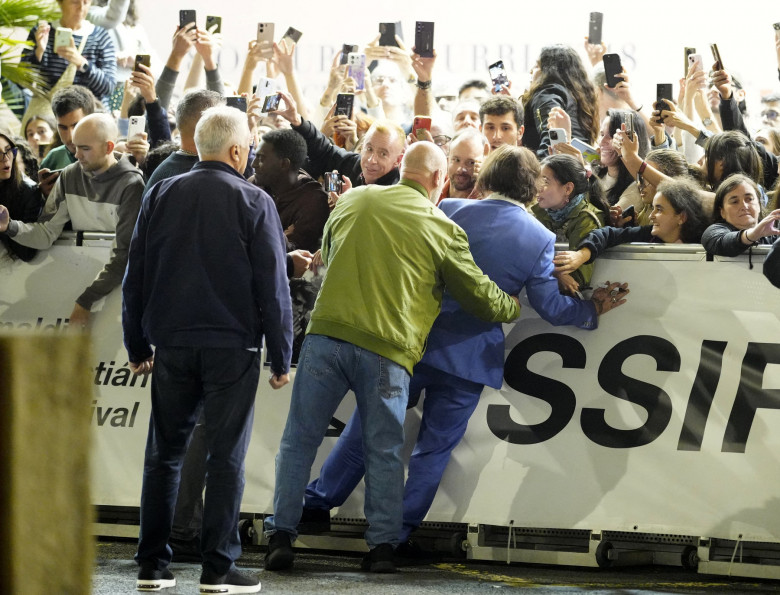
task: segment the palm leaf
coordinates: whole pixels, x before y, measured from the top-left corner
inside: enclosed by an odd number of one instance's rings
[[[2,77],[32,91],[37,94],[44,92],[49,86],[36,67],[29,64],[19,62],[19,51],[23,45],[29,48],[31,44],[20,38],[20,30],[29,30],[37,24],[39,20],[54,20],[59,17],[60,11],[56,3],[52,0],[0,0],[0,60],[2,60]]]
[[[53,20],[59,17],[60,11],[56,3],[51,0],[0,0],[0,27],[17,27],[29,30],[41,19],[49,20]],[[5,36],[0,34],[0,42],[5,42]]]

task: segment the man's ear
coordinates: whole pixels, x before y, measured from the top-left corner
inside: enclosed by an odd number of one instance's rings
[[[518,129],[517,140],[517,144],[518,146],[522,146],[522,139],[524,131],[524,125],[520,125]]]
[[[107,144],[106,151],[106,155],[112,154],[116,146],[115,142],[108,140],[110,141],[106,141],[106,146]]]
[[[398,156],[394,165],[394,168],[398,168],[400,165],[403,158],[404,153],[402,151]]]

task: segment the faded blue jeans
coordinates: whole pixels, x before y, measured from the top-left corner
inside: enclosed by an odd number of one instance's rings
[[[282,530],[295,538],[302,511],[304,493],[316,454],[339,404],[350,389],[355,393],[358,413],[361,420],[366,469],[365,515],[370,525],[364,537],[371,548],[386,542],[397,546],[402,523],[402,505],[404,485],[404,466],[400,455],[404,439],[403,425],[407,402],[410,376],[404,367],[382,356],[347,342],[320,335],[308,335],[304,341],[293,387],[291,405],[276,461],[276,480],[274,500],[274,515],[265,519],[266,536]]]

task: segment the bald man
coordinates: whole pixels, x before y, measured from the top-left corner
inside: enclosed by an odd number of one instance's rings
[[[363,558],[362,569],[373,572],[394,572],[393,549],[398,544],[402,520],[404,469],[400,454],[404,438],[403,429],[411,370],[423,355],[425,339],[439,311],[445,285],[466,310],[484,320],[510,322],[520,314],[517,300],[501,291],[474,263],[465,233],[434,206],[441,191],[447,168],[443,152],[431,142],[417,142],[404,154],[397,186],[363,186],[344,193],[325,226],[321,254],[328,271],[313,311],[296,374],[290,410],[276,462],[274,515],[264,521],[269,544],[265,570],[291,569],[295,557],[290,543],[296,538],[304,494],[315,455],[339,403],[350,388],[354,392],[363,429],[366,469],[365,514],[370,526],[364,535],[371,551]]]
[[[469,198],[474,190],[481,163],[490,151],[490,145],[482,133],[475,129],[467,127],[456,134],[450,144],[450,150],[448,156],[448,179],[440,198]]]
[[[121,284],[125,269],[129,244],[140,206],[144,186],[143,175],[126,157],[114,152],[118,132],[114,119],[105,114],[92,114],[81,119],[74,129],[72,137],[77,161],[63,170],[47,200],[39,220],[32,224],[9,219],[7,210],[0,205],[0,233],[5,233],[14,241],[22,245],[39,249],[49,248],[60,235],[66,223],[70,220],[74,231],[99,231],[116,233],[111,258],[90,286],[77,298],[70,317],[70,325],[85,326],[89,321],[92,305]]]

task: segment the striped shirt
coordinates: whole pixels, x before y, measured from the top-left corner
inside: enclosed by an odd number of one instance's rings
[[[73,38],[76,48],[80,47],[83,33],[88,36],[82,55],[87,60],[86,71],[76,73],[74,83],[89,88],[98,99],[105,102],[113,90],[116,82],[116,62],[114,45],[107,30],[84,21],[78,33],[73,33]],[[54,21],[49,35],[47,45],[40,62],[35,57],[35,34],[37,30],[37,26],[31,30],[27,40],[33,43],[33,48],[26,48],[23,52],[22,60],[38,67],[48,82],[50,87],[54,86],[65,70],[69,62],[57,55],[54,49],[55,32],[60,22]]]

